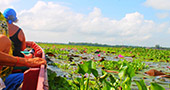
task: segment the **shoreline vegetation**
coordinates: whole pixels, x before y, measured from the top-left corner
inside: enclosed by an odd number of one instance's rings
[[[76,45],[89,46],[93,46],[106,47],[125,47],[138,48],[144,48],[157,49],[166,50],[170,50],[170,47],[163,47],[159,45],[156,45],[153,47],[140,46],[126,45],[111,45],[105,44],[95,43],[81,42],[76,42],[62,43],[58,43],[44,42],[37,42],[35,43],[49,44],[54,44],[58,45],[56,44],[65,45]]]

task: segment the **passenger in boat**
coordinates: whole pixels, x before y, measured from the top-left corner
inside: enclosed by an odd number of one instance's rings
[[[26,49],[25,36],[23,30],[21,28],[14,24],[15,23],[19,20],[17,19],[15,10],[11,8],[9,8],[5,10],[3,14],[7,21],[9,33],[10,40],[12,41],[13,47],[13,55],[15,56],[24,57],[24,55],[20,52],[23,51],[24,51],[25,47]]]
[[[41,58],[34,58],[28,59],[20,57],[13,56],[8,54],[10,50],[11,44],[11,42],[9,38],[4,35],[0,34],[0,42],[3,44],[0,44],[0,78],[3,78],[4,80],[4,76],[7,76],[11,69],[5,69],[5,71],[2,70],[3,67],[1,66],[11,66],[9,67],[17,66],[21,66],[34,67],[38,67],[43,64],[46,64],[46,60],[45,60]],[[6,78],[5,82],[6,88],[2,89],[5,90],[16,90],[21,84],[23,80],[23,73],[14,73],[16,74],[11,74],[7,77]],[[0,81],[0,87],[1,88],[4,86],[1,86],[2,85],[2,81]]]
[[[38,67],[43,64],[46,64],[46,60],[45,60],[41,58],[33,58],[29,59],[18,57],[12,56],[11,44],[11,40],[9,38],[8,31],[8,27],[5,19],[2,13],[0,11],[0,44],[1,42],[0,47],[0,90],[3,88],[3,90],[16,90],[21,83],[22,83],[23,79],[23,73],[17,73],[11,74],[12,70],[13,70],[13,66],[21,66],[34,67]],[[9,16],[8,25],[9,25],[11,21],[9,20],[12,20],[13,16]],[[3,81],[4,81],[5,81],[5,85],[2,84]],[[6,88],[5,88],[2,86],[6,86]],[[17,20],[14,20],[11,22],[15,21]],[[1,77],[3,80],[2,82]]]
[[[14,56],[8,54],[9,51],[11,46],[11,42],[8,37],[7,37],[4,35],[0,34],[0,42],[3,42],[3,44],[0,44],[0,66],[24,66],[33,67],[37,67],[43,64],[46,64],[46,60],[42,59],[43,58],[39,58],[37,57],[28,59],[20,57]]]

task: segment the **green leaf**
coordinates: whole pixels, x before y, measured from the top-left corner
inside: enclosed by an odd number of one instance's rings
[[[89,86],[89,76],[86,81],[86,90],[90,89],[89,88],[88,84]]]
[[[94,87],[92,88],[90,89],[92,90],[100,90],[98,88]]]
[[[74,80],[77,80],[80,84],[81,82],[81,78],[77,78]]]
[[[131,83],[131,78],[130,77],[126,77],[126,79],[122,82],[128,85],[132,84]]]
[[[164,90],[166,89],[156,83],[151,83],[151,90]]]
[[[95,69],[91,69],[93,75],[97,78],[98,76],[98,71]]]
[[[118,74],[120,78],[120,79],[124,78],[128,67],[126,66],[122,67],[122,68],[119,74]]]
[[[136,81],[135,79],[135,83],[137,84],[139,90],[147,90],[146,84],[145,84],[143,79],[139,80],[141,81]]]
[[[92,69],[96,69],[96,63],[94,62],[92,62]]]
[[[135,77],[135,71],[132,66],[128,66],[127,73],[129,77],[130,75],[131,79],[134,75]]]
[[[78,64],[78,72],[79,74],[83,74],[83,76],[86,72],[85,73],[83,65]]]
[[[122,90],[131,90],[130,85],[125,84],[124,86],[126,88]]]
[[[108,74],[106,72],[104,75],[100,76],[100,77],[99,81],[102,82],[104,81],[102,80],[105,80],[107,78]]]
[[[110,83],[105,80],[103,82],[103,84],[104,86],[102,90],[111,90],[111,85],[109,84]]]
[[[102,90],[115,90],[115,88],[109,81],[105,80],[103,82],[103,86],[104,86]]]
[[[110,74],[109,78],[110,78],[112,84],[116,82],[116,80],[114,76]]]
[[[85,83],[84,78],[84,76],[82,75],[80,87],[80,90],[84,90],[85,88],[84,81]]]
[[[110,90],[117,90],[113,87],[111,87]]]
[[[107,72],[106,73],[103,69],[102,71],[102,75],[106,74]]]
[[[91,73],[92,65],[92,61],[91,60],[86,62],[85,62],[84,66],[85,64],[84,68],[86,73],[90,74]]]

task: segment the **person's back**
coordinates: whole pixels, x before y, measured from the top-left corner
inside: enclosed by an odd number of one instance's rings
[[[26,47],[25,40],[25,36],[22,30],[23,29],[21,29],[17,26],[14,24],[13,23],[13,22],[17,22],[17,20],[16,13],[13,9],[9,8],[5,10],[3,14],[7,20],[8,24],[9,35],[11,40],[13,43],[12,42],[13,46],[13,55],[16,56],[24,57],[24,55],[20,52],[23,51]]]
[[[17,26],[13,24],[8,24],[9,30],[9,34],[10,38],[13,43],[14,49],[13,50],[13,54],[14,56],[18,56],[23,57],[23,53],[22,55],[20,51],[23,51],[25,48],[26,47],[25,42],[25,37],[23,32],[22,29],[21,29]]]

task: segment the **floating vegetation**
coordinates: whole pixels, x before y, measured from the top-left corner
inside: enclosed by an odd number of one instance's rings
[[[110,89],[117,90],[137,90],[135,89],[142,90],[169,90],[170,86],[170,59],[170,54],[169,50],[164,50],[144,48],[137,48],[127,47],[129,48],[121,47],[104,47],[86,46],[66,45],[44,44],[39,45],[44,48],[45,51],[48,55],[47,56],[50,61],[48,64],[49,71],[52,70],[51,72],[48,72],[49,80],[50,90],[112,90]]]

